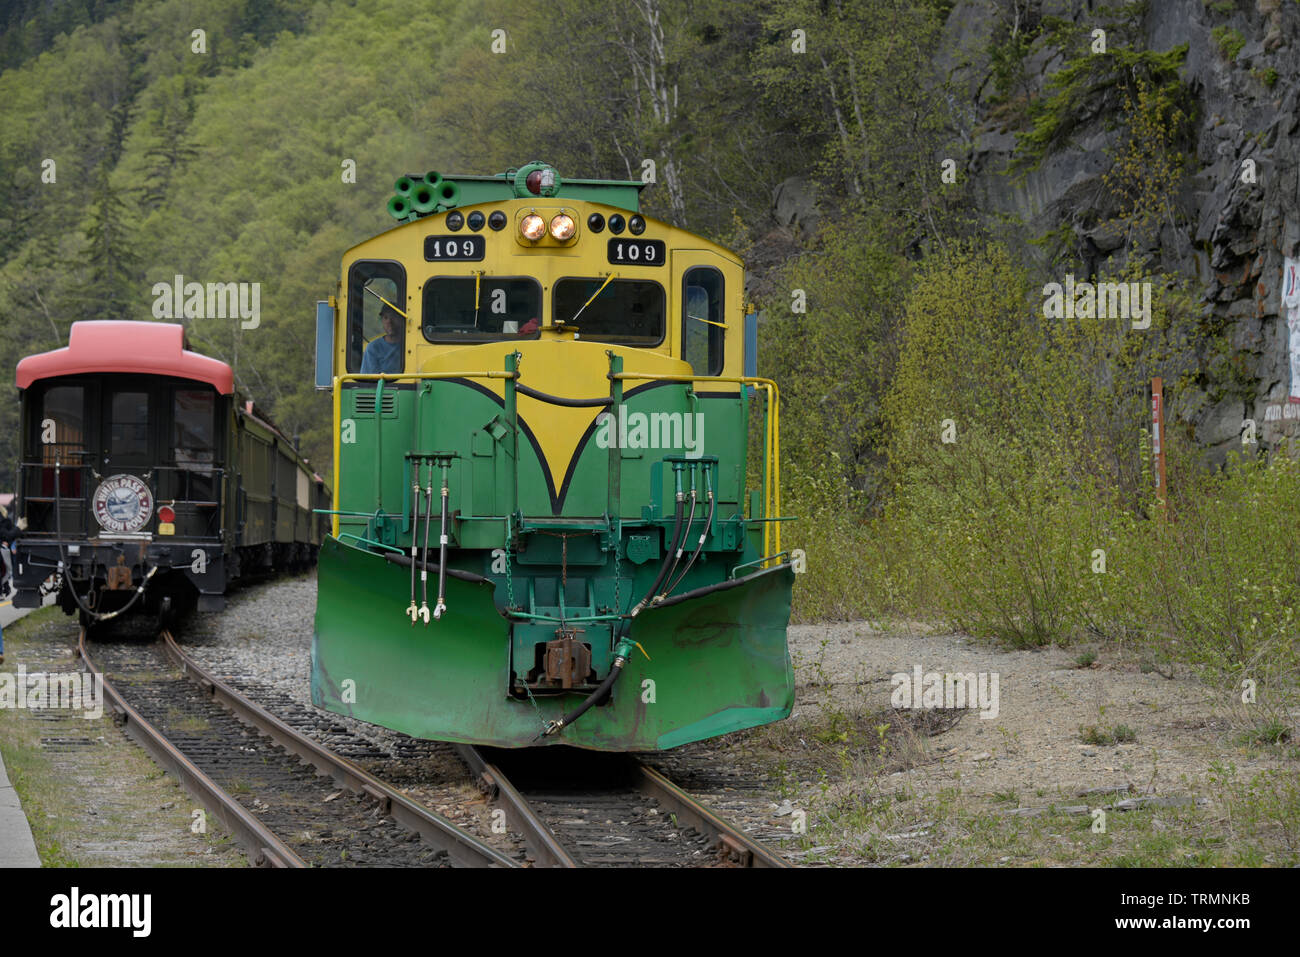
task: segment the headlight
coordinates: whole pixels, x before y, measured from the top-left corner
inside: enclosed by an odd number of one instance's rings
[[[529,214],[523,218],[520,224],[520,230],[525,239],[535,242],[543,237],[546,232],[546,223],[540,215],[534,214]]]
[[[550,233],[557,241],[566,241],[572,238],[575,232],[575,224],[573,219],[569,215],[562,213],[555,216],[550,223]]]

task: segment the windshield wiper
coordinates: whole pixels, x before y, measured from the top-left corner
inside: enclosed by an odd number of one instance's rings
[[[577,331],[579,327],[575,325],[577,319],[582,313],[600,294],[612,280],[618,277],[617,272],[611,272],[605,281],[587,301],[582,306],[569,322],[556,323],[556,327],[562,331],[566,331],[570,329]]]
[[[391,308],[396,312],[404,319],[408,318],[407,313],[388,300],[368,285],[363,285],[363,291],[369,293]]]

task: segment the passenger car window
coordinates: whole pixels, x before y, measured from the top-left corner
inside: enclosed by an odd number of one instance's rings
[[[77,465],[81,464],[81,458],[72,454],[85,450],[86,434],[84,416],[84,391],[82,386],[61,385],[48,388],[44,395],[40,415],[35,422],[38,432],[36,439],[36,450],[41,461],[52,464],[56,461]],[[52,442],[44,442],[44,424],[47,420],[53,424]]]
[[[211,464],[215,459],[214,434],[214,393],[206,390],[189,390],[177,389],[174,395],[172,437],[171,446],[174,452],[176,462],[181,465],[198,463]]]
[[[109,453],[113,458],[144,456],[149,455],[148,438],[150,420],[149,393],[144,391],[119,391],[112,394],[109,436]]]

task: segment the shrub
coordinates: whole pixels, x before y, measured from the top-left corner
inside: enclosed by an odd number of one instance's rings
[[[1220,26],[1212,29],[1212,36],[1216,42],[1222,55],[1229,61],[1235,60],[1245,44],[1245,39],[1238,31],[1226,26]]]

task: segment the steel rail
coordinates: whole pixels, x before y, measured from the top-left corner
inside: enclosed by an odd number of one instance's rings
[[[503,801],[507,806],[508,819],[513,812],[514,829],[521,835],[536,864],[543,867],[576,868],[580,866],[550,829],[537,815],[527,801],[495,764],[489,762],[473,745],[457,744],[456,749],[462,759],[483,782],[490,795]]]
[[[86,647],[86,631],[82,627],[79,634],[79,649],[82,660],[92,675],[99,679],[112,707],[125,716],[127,733],[143,747],[161,767],[173,773],[191,795],[200,801],[226,828],[246,850],[255,865],[282,868],[304,868],[308,865],[232,796],[214,782],[133,708],[107,679],[91,658]]]
[[[743,867],[788,868],[789,863],[724,821],[657,771],[640,761],[634,759],[638,774],[638,789],[661,804],[664,808],[677,815],[678,820],[690,825],[702,834],[712,839]]]
[[[673,814],[680,825],[692,827],[743,867],[788,868],[791,864],[720,818],[657,771],[635,758],[631,758],[635,773],[634,788],[656,802],[666,811]],[[498,766],[488,760],[473,745],[457,744],[456,748],[462,759],[483,782],[490,795],[505,803],[512,830],[521,834],[538,867],[583,867],[568,851],[554,833],[539,817],[525,798],[511,783]]]
[[[383,812],[439,850],[445,851],[454,863],[467,867],[499,866],[518,867],[517,863],[466,832],[443,817],[423,807],[343,757],[335,754],[296,731],[256,703],[251,701],[203,668],[183,652],[169,632],[163,631],[164,650],[183,672],[242,721],[268,736],[280,746],[311,764],[351,791],[367,795],[378,802]]]

